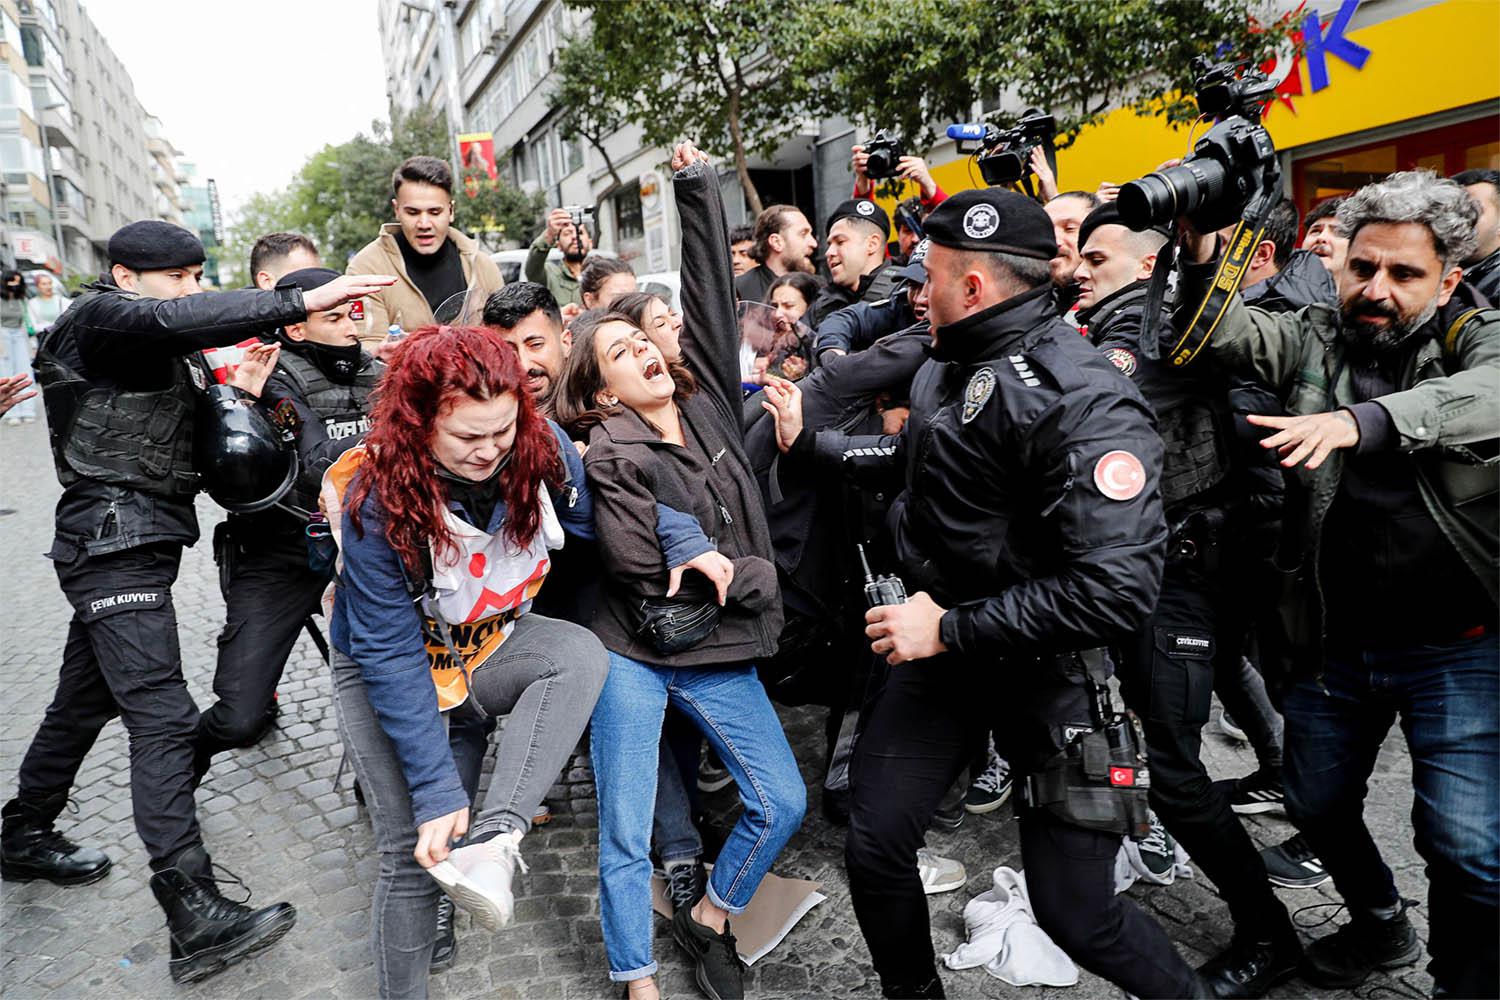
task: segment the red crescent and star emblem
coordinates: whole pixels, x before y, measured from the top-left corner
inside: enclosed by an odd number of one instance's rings
[[[1093,474],[1094,483],[1102,495],[1109,499],[1117,501],[1128,501],[1140,494],[1146,483],[1146,474],[1142,463],[1134,454],[1124,450],[1114,450],[1101,457],[1096,464]]]

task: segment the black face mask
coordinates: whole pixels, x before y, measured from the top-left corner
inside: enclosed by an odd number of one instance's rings
[[[334,381],[342,383],[352,382],[360,370],[362,350],[360,344],[334,346],[304,341],[297,345],[306,350],[309,358],[324,374]]]

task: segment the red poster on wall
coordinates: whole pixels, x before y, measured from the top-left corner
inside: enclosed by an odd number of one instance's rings
[[[494,180],[497,175],[493,137],[491,132],[460,134],[458,138],[462,169],[466,173],[471,170],[484,170],[489,179]]]

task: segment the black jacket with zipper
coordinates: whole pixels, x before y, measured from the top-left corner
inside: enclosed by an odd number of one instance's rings
[[[1056,313],[1047,285],[935,330],[932,357],[918,372],[911,388],[911,415],[900,435],[859,438],[835,432],[802,432],[792,453],[841,466],[861,480],[901,477],[888,522],[907,591],[927,590],[947,611],[941,622],[941,639],[950,650],[981,661],[994,657],[1040,656],[1101,646],[1138,628],[1155,605],[1161,581],[1167,533],[1158,489],[1164,451],[1141,393]]]
[[[704,667],[737,665],[775,653],[783,619],[770,538],[760,492],[743,447],[738,328],[724,212],[715,171],[700,162],[674,174],[673,186],[683,233],[682,260],[683,356],[698,382],[698,392],[678,403],[686,447],[671,445],[629,408],[591,430],[585,465],[594,494],[596,529],[606,575],[604,593],[591,627],[609,650],[632,659],[663,666]],[[721,553],[734,562],[734,576],[718,627],[699,646],[671,656],[661,655],[637,630],[642,599],[664,597],[669,577],[656,532],[657,503],[694,516]],[[678,596],[688,600],[714,600],[713,590],[699,573],[687,572]]]
[[[260,332],[307,318],[300,289],[237,291],[196,294],[173,300],[146,298],[101,281],[73,303],[53,326],[47,342],[60,359],[92,385],[150,391],[170,385],[184,363],[200,389],[206,387],[207,366],[189,358],[205,349],[230,345]],[[50,558],[69,564],[82,555],[100,555],[156,543],[192,545],[200,535],[192,498],[169,498],[85,478],[66,486],[56,508],[55,538]],[[67,435],[69,428],[52,424],[50,434]]]

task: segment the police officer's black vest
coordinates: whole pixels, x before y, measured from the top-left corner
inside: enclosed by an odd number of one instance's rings
[[[311,360],[295,350],[283,349],[278,360],[278,368],[292,383],[306,403],[323,422],[325,430],[330,439],[352,438],[369,428],[368,399],[384,367],[366,359],[364,366],[350,383],[339,383],[330,378]],[[322,470],[304,467],[287,500],[292,505],[307,511],[316,511],[318,494],[321,486]]]
[[[34,364],[48,417],[54,464],[60,482],[65,488],[85,478],[169,498],[192,497],[199,487],[193,465],[194,412],[199,394],[188,369],[189,359],[173,360],[174,383],[163,390],[143,391],[97,385],[61,361],[56,349],[71,332],[70,310],[44,335]],[[88,292],[79,302],[91,295],[114,293]]]

